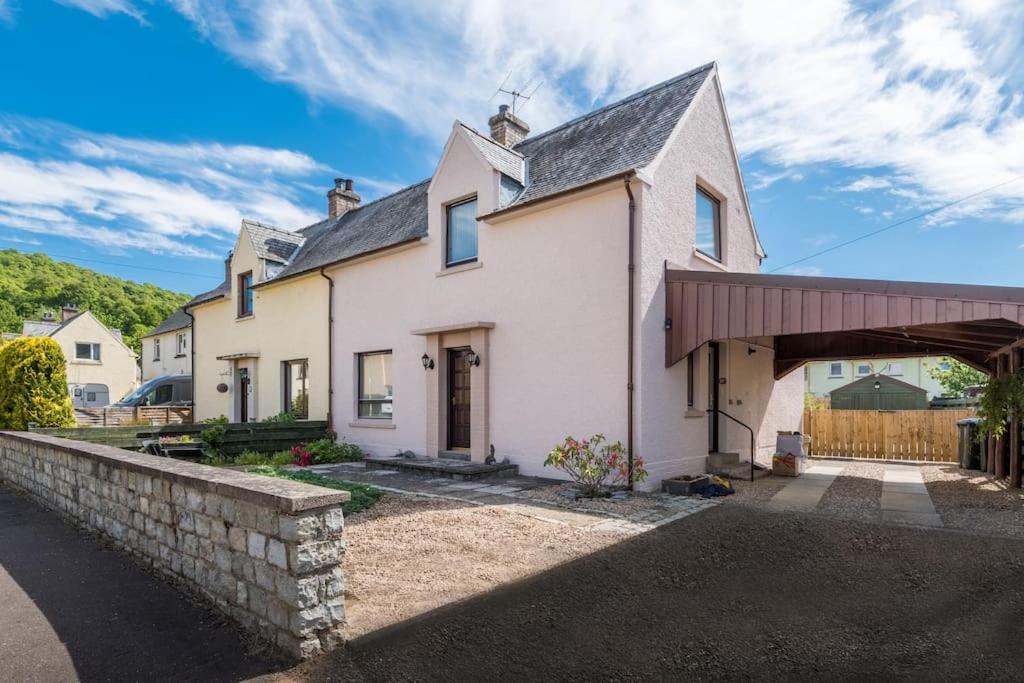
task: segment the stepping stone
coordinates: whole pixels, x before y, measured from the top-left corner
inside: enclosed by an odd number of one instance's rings
[[[843,465],[811,465],[802,476],[796,478],[773,496],[769,504],[773,508],[783,510],[790,510],[809,511],[815,509],[823,496],[837,476],[843,471]]]
[[[517,487],[500,485],[490,485],[481,488],[480,491],[485,491],[491,494],[508,494],[520,491],[521,489]]]

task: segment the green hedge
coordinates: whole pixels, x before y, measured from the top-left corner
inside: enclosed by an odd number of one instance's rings
[[[58,343],[49,337],[24,337],[15,339],[0,346],[0,428],[18,430],[25,430],[30,422],[43,427],[71,427],[75,425],[72,403],[68,390],[64,356]]]

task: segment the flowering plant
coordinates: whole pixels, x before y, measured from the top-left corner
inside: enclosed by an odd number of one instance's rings
[[[292,448],[293,462],[296,465],[300,467],[307,467],[312,464],[313,459],[313,455],[306,449],[305,444],[298,444]]]
[[[556,468],[568,474],[585,496],[594,497],[605,487],[626,484],[630,479],[630,464],[624,447],[621,441],[605,445],[605,437],[599,433],[586,439],[578,440],[570,436],[561,444],[555,447],[547,456],[544,465]],[[632,481],[642,481],[647,475],[642,458],[634,456],[632,466]]]
[[[159,437],[159,444],[172,444],[193,443],[194,439],[188,435],[182,435],[180,436],[163,436]]]

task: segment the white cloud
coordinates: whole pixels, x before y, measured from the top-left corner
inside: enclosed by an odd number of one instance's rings
[[[804,175],[800,171],[793,169],[785,169],[776,173],[760,172],[755,172],[751,174],[752,181],[750,185],[752,190],[758,190],[767,189],[781,180],[800,181],[804,179]]]
[[[87,242],[109,250],[140,249],[148,252],[217,258],[225,243],[234,237],[243,216],[294,229],[321,219],[321,212],[306,208],[296,186],[329,177],[329,170],[308,156],[291,150],[192,142],[180,144],[96,134],[52,122],[10,117],[0,120],[6,135],[0,142],[0,226],[24,232],[55,235]]]
[[[756,154],[783,170],[817,163],[885,171],[895,184],[925,206],[962,196],[1024,173],[1024,112],[1018,86],[1024,85],[1024,3],[1009,1],[906,0],[869,9],[841,0],[725,3],[701,0],[685,4],[636,0],[617,3],[475,0],[428,4],[398,2],[338,4],[329,0],[255,0],[233,7],[216,0],[172,0],[213,44],[269,79],[292,84],[316,100],[356,109],[368,116],[388,115],[435,141],[445,136],[454,117],[482,126],[496,103],[488,98],[511,68],[514,85],[541,78],[545,84],[523,113],[535,131],[713,59],[718,59],[738,145],[744,155]],[[1004,217],[1010,215],[1004,203],[1024,199],[1024,187],[1011,186],[992,193],[978,206]]]
[[[53,0],[59,4],[80,9],[100,18],[104,18],[111,14],[125,14],[135,19],[141,23],[146,23],[144,15],[130,0]]]
[[[814,277],[821,276],[825,273],[820,267],[814,266],[791,266],[780,271],[781,274]]]
[[[12,3],[8,0],[0,0],[0,23],[13,23],[14,19],[14,15]]]
[[[871,176],[864,176],[843,186],[838,188],[839,191],[850,192],[861,192],[865,191],[891,188],[892,182],[886,178]]]
[[[800,241],[813,247],[820,247],[836,240],[838,236],[834,233],[826,233],[822,234],[803,237]]]

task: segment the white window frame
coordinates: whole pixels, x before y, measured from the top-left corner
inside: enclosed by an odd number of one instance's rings
[[[176,333],[176,357],[182,357],[187,355],[187,337],[186,333]]]
[[[391,358],[393,374],[394,370],[394,357],[393,348],[374,351],[356,353],[356,420],[382,420],[389,421],[394,419],[393,392],[385,398],[370,398],[363,395],[364,360],[371,357],[387,355]],[[368,405],[379,404],[382,414],[376,416],[368,414],[364,415],[363,404]]]
[[[101,362],[102,357],[100,344],[91,342],[75,342],[75,361],[96,362]],[[90,350],[89,357],[82,357],[79,352],[79,346],[89,346]]]
[[[828,378],[841,378],[845,376],[844,369],[844,364],[841,362],[829,362],[828,367]],[[833,370],[837,365],[840,369],[838,373],[834,373]]]
[[[889,376],[893,376],[898,377],[904,375],[903,363],[892,363],[891,362],[887,365],[886,374]]]
[[[152,361],[159,361],[161,352],[161,344],[159,338],[153,338],[153,348]]]
[[[857,363],[856,365],[855,372],[856,376],[861,377],[869,376],[871,374],[871,368],[870,364],[866,363]],[[861,368],[867,368],[867,372],[861,372]]]
[[[724,215],[723,211],[724,203],[723,199],[703,185],[698,182],[696,189],[694,211],[695,221],[698,212],[697,207],[701,196],[708,200],[714,210],[713,240],[713,254],[696,247],[696,230],[695,234],[695,250],[700,254],[719,263],[723,263],[725,256],[723,229]]]

